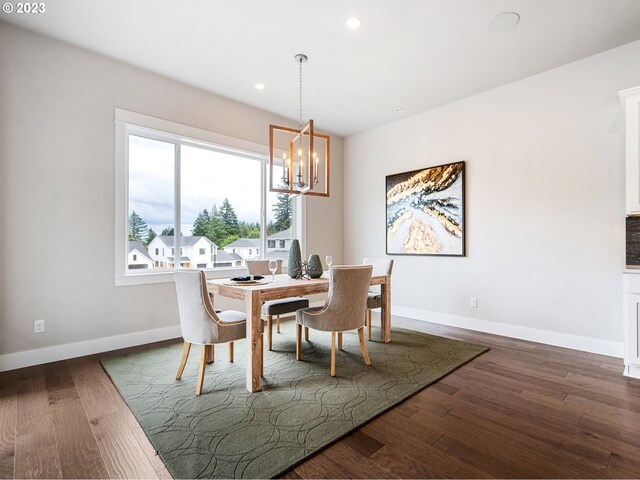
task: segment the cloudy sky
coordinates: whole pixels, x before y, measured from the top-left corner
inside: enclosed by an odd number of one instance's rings
[[[224,198],[228,198],[240,220],[258,222],[260,217],[260,179],[261,163],[260,161],[183,145],[181,152],[182,231],[184,235],[190,235],[193,223],[198,213],[204,209],[210,210],[213,205],[220,206]],[[158,235],[165,227],[173,226],[174,196],[174,145],[166,143],[130,135],[129,152],[129,214],[134,209]],[[271,206],[276,200],[276,194],[269,193],[268,198],[267,214],[269,220],[273,218]]]

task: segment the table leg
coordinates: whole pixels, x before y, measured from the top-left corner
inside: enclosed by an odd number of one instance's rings
[[[247,349],[246,362],[247,368],[246,387],[249,392],[257,392],[261,390],[262,357],[261,353],[262,331],[261,304],[260,291],[247,291],[245,297],[246,315],[247,319],[246,326],[246,341]]]
[[[389,274],[386,277],[385,283],[381,284],[381,295],[382,299],[381,312],[381,340],[386,343],[391,342],[391,278]]]

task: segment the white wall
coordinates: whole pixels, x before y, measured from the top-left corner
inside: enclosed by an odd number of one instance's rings
[[[0,358],[4,354],[177,325],[178,317],[173,284],[114,287],[114,111],[116,107],[267,145],[269,123],[295,126],[294,122],[48,38],[0,22],[0,248],[2,263],[0,270]],[[320,207],[327,216],[321,222],[308,222],[313,248],[329,250],[342,258],[342,139],[332,135],[332,188],[335,196],[321,207],[310,201],[311,215]],[[46,333],[34,335],[32,322],[37,319],[46,319]]]
[[[365,256],[385,256],[385,175],[466,159],[467,257],[395,256],[392,302],[397,311],[419,317],[474,326],[500,332],[527,333],[520,326],[548,332],[528,337],[553,340],[556,336],[585,344],[601,342],[596,350],[621,352],[622,330],[622,269],[624,265],[624,116],[617,92],[640,84],[640,42],[635,42],[564,66],[346,139],[345,144],[345,257],[348,262],[358,262]],[[469,297],[478,297],[478,309],[469,308]],[[489,324],[464,320],[471,318],[495,323]]]

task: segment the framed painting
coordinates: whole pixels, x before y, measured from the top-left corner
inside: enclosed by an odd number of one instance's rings
[[[386,176],[386,253],[390,255],[420,255],[465,256],[465,206],[464,202],[465,186],[465,161],[453,163],[402,173]]]

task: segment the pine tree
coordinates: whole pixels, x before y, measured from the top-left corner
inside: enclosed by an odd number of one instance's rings
[[[254,223],[253,222],[239,221],[239,238],[260,238],[260,225],[258,222]]]
[[[206,229],[205,236],[214,243],[220,247],[221,240],[227,236],[226,231],[222,223],[221,218],[215,217],[210,219]]]
[[[144,219],[133,211],[132,211],[129,218],[129,240],[142,241],[146,238],[148,227]]]
[[[174,236],[175,233],[174,228],[175,227],[165,227],[162,231],[160,235],[163,236]]]
[[[207,209],[205,209],[199,213],[194,222],[192,230],[192,234],[195,236],[206,236],[211,219]]]
[[[275,230],[273,233],[279,232],[287,229],[291,226],[292,220],[292,212],[291,195],[281,193],[277,195],[277,201],[272,208],[274,215],[273,227]]]
[[[219,214],[223,224],[226,231],[227,236],[235,235],[239,235],[240,232],[239,227],[237,214],[235,212],[228,199],[225,198],[220,208]]]
[[[151,242],[157,235],[153,229],[151,228],[149,228],[146,240],[145,246],[148,246]]]

